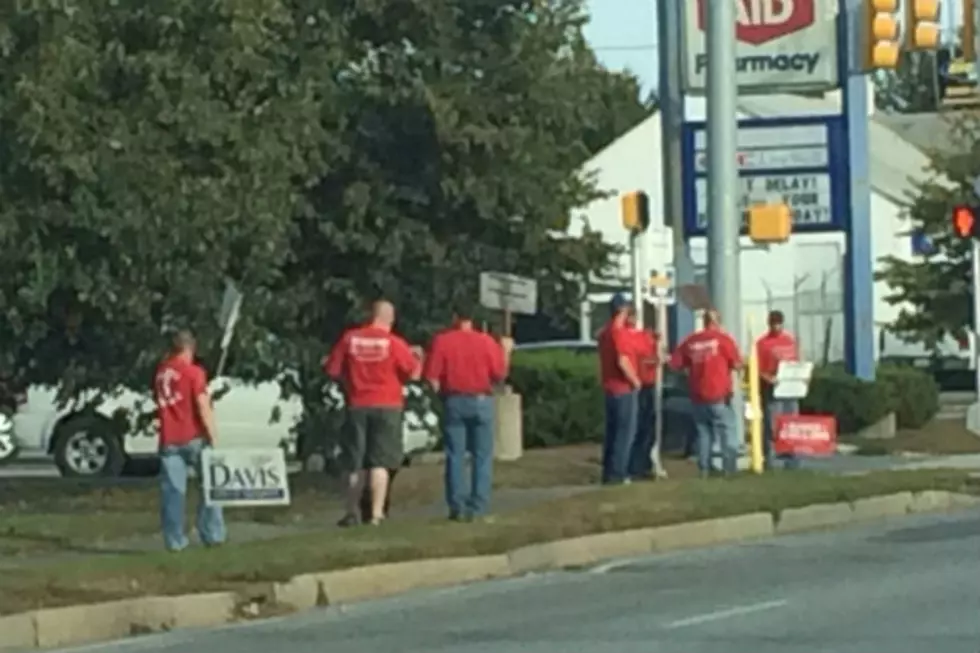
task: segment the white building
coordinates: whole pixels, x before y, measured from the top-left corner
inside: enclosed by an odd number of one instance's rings
[[[844,233],[794,234],[788,243],[760,250],[744,237],[741,268],[743,318],[751,318],[758,331],[770,307],[785,312],[789,326],[797,333],[807,358],[841,360],[844,351],[842,302],[843,262],[845,243]],[[628,248],[628,235],[621,226],[620,194],[641,189],[650,196],[652,225],[641,247],[641,270],[661,269],[672,260],[672,231],[664,227],[661,199],[661,129],[659,113],[653,115],[607,147],[586,164],[586,169],[595,176],[600,188],[613,194],[593,203],[573,216],[571,230],[578,234],[586,226],[601,233],[606,241]],[[914,189],[913,179],[923,179],[928,160],[925,154],[872,115],[869,130],[873,243],[876,260],[887,255],[905,258],[912,257],[908,221],[903,215],[903,206]],[[739,102],[739,118],[838,114],[841,109],[836,94],[821,100],[785,95],[743,97]],[[877,346],[884,340],[886,354],[921,354],[921,350],[881,335],[881,327],[891,322],[899,310],[883,301],[889,290],[881,281],[874,287]],[[705,120],[704,98],[687,99],[687,120]],[[692,256],[697,267],[706,265],[706,245],[704,237],[691,240]],[[625,252],[620,259],[620,277],[629,279],[631,258]]]

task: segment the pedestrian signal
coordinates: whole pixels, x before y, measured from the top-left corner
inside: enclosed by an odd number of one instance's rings
[[[976,238],[980,237],[980,228],[978,228],[977,213],[976,207],[964,205],[959,205],[953,208],[952,219],[952,226],[955,235],[961,238]]]

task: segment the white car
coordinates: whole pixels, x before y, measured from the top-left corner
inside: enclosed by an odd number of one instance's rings
[[[154,424],[145,418],[154,411],[150,395],[122,391],[93,403],[93,396],[83,396],[65,406],[58,406],[55,387],[31,386],[12,419],[13,447],[11,443],[9,424],[0,419],[0,465],[19,454],[51,455],[62,476],[70,477],[120,476],[134,462],[155,460],[158,452],[157,433]],[[210,383],[218,432],[218,448],[250,448],[283,447],[289,457],[298,454],[295,427],[304,412],[298,395],[283,400],[279,383],[274,381],[252,384],[229,378],[217,378]],[[438,441],[438,418],[418,386],[408,386],[405,391],[408,401],[403,430],[404,449],[407,457],[432,449]],[[333,410],[343,409],[343,397],[336,385],[331,384],[327,400]]]
[[[55,387],[31,386],[13,418],[13,434],[17,446],[24,454],[46,454],[52,456],[62,476],[119,476],[131,462],[143,459],[155,459],[158,449],[156,427],[144,418],[154,411],[150,395],[122,391],[93,402],[95,395],[83,396],[65,406],[58,406]],[[289,454],[293,445],[293,427],[303,413],[299,397],[283,400],[278,383],[248,384],[235,379],[219,378],[209,384],[217,399],[214,404],[220,447],[243,448],[284,446]]]

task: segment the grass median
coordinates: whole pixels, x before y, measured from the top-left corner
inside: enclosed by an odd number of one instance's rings
[[[0,576],[0,615],[43,607],[109,600],[129,596],[243,589],[256,583],[286,579],[300,573],[411,559],[500,553],[522,545],[587,534],[654,526],[760,511],[777,512],[787,508],[817,503],[853,500],[902,491],[946,490],[962,491],[970,487],[966,472],[939,470],[885,472],[840,478],[808,472],[779,473],[758,477],[747,475],[727,480],[700,481],[688,478],[597,490],[535,504],[498,515],[490,521],[470,524],[456,524],[434,519],[393,521],[380,528],[307,532],[266,540],[227,545],[217,549],[191,549],[180,554],[150,552],[109,555],[103,554],[30,562],[5,569]]]

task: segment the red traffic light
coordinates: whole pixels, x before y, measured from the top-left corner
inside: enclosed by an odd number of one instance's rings
[[[952,225],[955,234],[962,238],[967,238],[973,236],[977,227],[977,219],[975,209],[972,207],[964,205],[954,206],[952,217]]]

